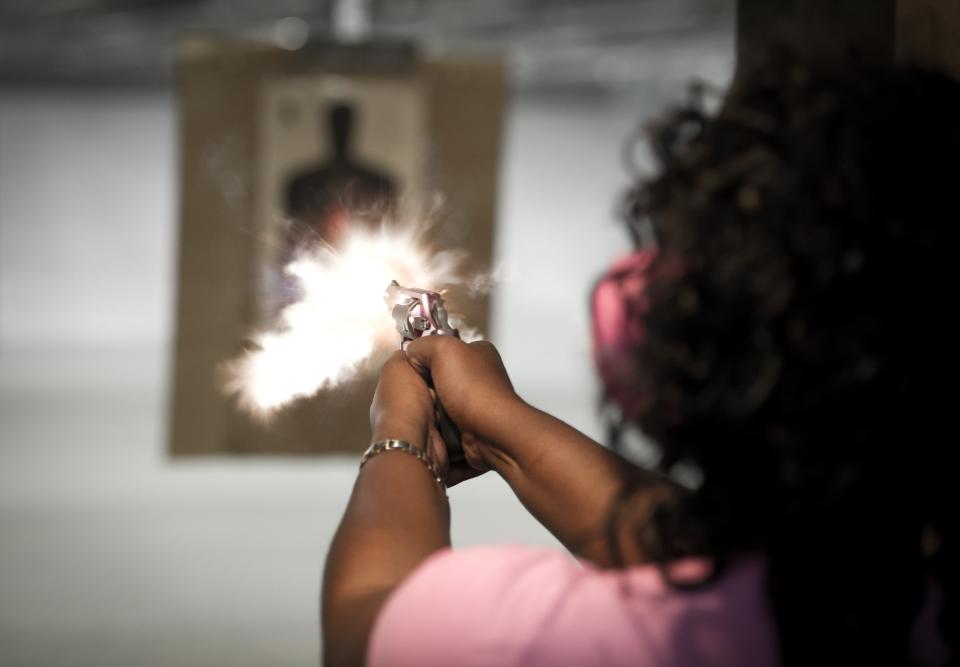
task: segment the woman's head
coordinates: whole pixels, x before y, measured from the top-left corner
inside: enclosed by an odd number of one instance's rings
[[[713,117],[694,107],[675,113],[653,128],[652,139],[663,172],[636,192],[636,222],[650,221],[660,241],[659,257],[649,271],[643,314],[644,341],[635,350],[637,409],[629,416],[662,446],[665,466],[688,462],[703,472],[703,486],[684,503],[664,509],[644,541],[656,544],[663,559],[676,555],[670,538],[718,552],[760,548],[771,554],[772,586],[787,655],[800,656],[799,614],[807,614],[806,642],[840,638],[862,658],[866,644],[905,654],[906,626],[918,605],[921,533],[933,527],[945,534],[944,439],[949,318],[948,271],[954,250],[946,236],[959,217],[957,161],[960,150],[960,85],[936,75],[916,72],[817,72],[793,63],[777,62],[738,86]],[[888,603],[876,608],[870,586],[885,588]],[[857,633],[889,633],[865,643]],[[824,611],[835,603],[843,614]]]

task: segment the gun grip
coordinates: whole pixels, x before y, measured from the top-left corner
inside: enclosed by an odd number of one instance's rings
[[[455,423],[450,419],[441,403],[437,401],[436,405],[439,416],[438,430],[445,444],[450,462],[455,462],[462,461],[464,457],[461,440],[461,435],[459,430]]]

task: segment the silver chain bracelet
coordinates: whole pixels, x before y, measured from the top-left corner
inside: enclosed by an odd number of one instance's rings
[[[397,450],[406,452],[414,456],[422,462],[443,490],[445,490],[446,486],[435,463],[427,458],[426,453],[405,440],[387,439],[372,443],[362,455],[360,463],[360,469],[372,458],[384,452]]]

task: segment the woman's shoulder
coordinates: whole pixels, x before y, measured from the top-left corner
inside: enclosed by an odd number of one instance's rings
[[[446,549],[438,551],[421,564],[390,596],[381,610],[374,626],[368,651],[368,665],[441,665],[464,664],[509,666],[516,663],[509,657],[520,651],[539,630],[550,610],[559,604],[570,584],[585,573],[571,556],[555,549],[519,546],[483,546],[456,550]],[[464,661],[465,653],[472,657]]]
[[[762,592],[763,562],[754,558],[736,564],[716,582],[699,591],[681,592],[665,582],[659,570],[652,566],[638,566],[617,570],[601,569],[579,562],[563,551],[543,547],[494,546],[439,551],[422,564],[388,599],[374,627],[369,649],[370,665],[480,665],[635,664],[638,656],[651,656],[650,664],[690,664],[706,654],[714,658],[730,654],[730,664],[750,657],[749,664],[765,664],[764,658],[774,653],[757,634],[773,637]],[[701,637],[698,627],[722,628],[721,637]],[[686,563],[687,570],[697,570],[697,562]],[[745,640],[753,645],[745,656]]]
[[[541,594],[552,588],[560,587],[562,581],[583,576],[585,571],[583,566],[567,552],[555,548],[519,545],[491,545],[456,549],[449,548],[438,551],[425,561],[407,582],[413,585],[421,576],[435,582],[448,578],[462,587],[476,588],[490,594],[496,593],[507,594],[534,583]],[[462,576],[467,573],[471,575],[466,582]]]

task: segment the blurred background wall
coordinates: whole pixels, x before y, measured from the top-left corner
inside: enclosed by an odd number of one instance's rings
[[[177,104],[171,73],[173,39],[186,29],[215,29],[295,48],[311,35],[368,33],[414,39],[425,48],[446,54],[457,49],[507,54],[512,79],[501,169],[497,254],[503,280],[494,294],[494,340],[522,396],[596,437],[601,437],[590,361],[586,304],[591,282],[629,244],[615,219],[616,201],[630,180],[620,152],[639,121],[681,97],[691,77],[726,85],[733,71],[733,7],[722,0],[555,1],[457,0],[357,3],[104,0],[35,3],[0,1],[0,665],[315,665],[319,651],[317,608],[321,565],[356,471],[355,457],[202,460],[171,463],[165,456],[177,227]],[[454,545],[496,542],[554,544],[497,479],[487,476],[451,491]]]

